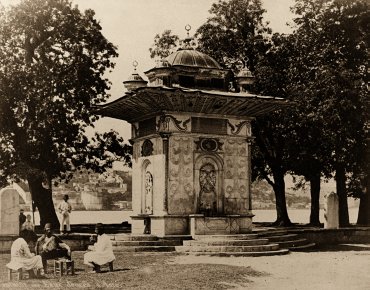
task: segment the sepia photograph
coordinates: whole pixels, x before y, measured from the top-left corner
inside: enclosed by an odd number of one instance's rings
[[[369,191],[370,131],[369,109],[370,105],[370,2],[366,0],[0,0],[0,289],[158,289],[345,290],[365,290],[370,288],[370,195]]]

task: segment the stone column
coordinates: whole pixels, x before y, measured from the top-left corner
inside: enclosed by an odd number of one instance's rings
[[[19,204],[19,192],[11,187],[7,187],[0,190],[0,235],[19,235],[19,215],[20,211]]]
[[[325,215],[324,229],[335,229],[339,228],[339,205],[338,196],[336,193],[332,192],[326,196]]]
[[[171,134],[169,133],[160,133],[163,143],[163,153],[165,156],[165,188],[163,204],[163,210],[166,215],[168,212],[168,185],[169,179],[168,181],[169,172],[168,174],[169,168],[169,138]]]
[[[247,158],[248,162],[247,167],[248,173],[247,171],[248,177],[248,202],[249,202],[248,206],[248,210],[251,211],[252,209],[252,204],[251,185],[252,180],[251,176],[252,174],[251,159],[251,149],[253,138],[249,137],[246,142],[247,148],[247,153],[248,157]]]

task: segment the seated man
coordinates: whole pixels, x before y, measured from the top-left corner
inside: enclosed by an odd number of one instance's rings
[[[71,254],[70,247],[66,244],[58,237],[52,234],[51,225],[50,223],[46,223],[44,228],[45,234],[37,240],[36,247],[36,254],[40,254],[42,258],[42,262],[44,269],[45,273],[47,273],[47,259],[53,259],[63,257],[69,260],[71,259]]]
[[[88,265],[93,267],[94,272],[100,272],[100,266],[115,260],[115,256],[114,256],[112,247],[112,243],[109,237],[104,233],[103,224],[97,224],[95,230],[96,235],[97,233],[97,242],[93,246],[89,246],[90,252],[84,253],[84,264]]]
[[[39,270],[43,269],[42,259],[41,256],[31,253],[27,243],[27,233],[21,230],[19,238],[15,240],[12,244],[11,249],[11,261],[6,266],[10,269],[17,270],[21,268],[28,270],[30,278],[40,277],[44,277]],[[36,271],[36,276],[35,273],[35,269]]]

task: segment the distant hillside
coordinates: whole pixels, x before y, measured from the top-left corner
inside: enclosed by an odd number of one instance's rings
[[[130,171],[110,170],[102,174],[81,170],[83,171],[76,172],[71,180],[67,183],[62,183],[53,188],[53,192],[54,204],[57,205],[62,199],[65,194],[68,194],[74,210],[101,210],[130,209],[132,200],[132,176]]]
[[[310,208],[310,186],[309,182],[305,184],[304,188],[295,189],[295,185],[293,181],[293,177],[288,175],[285,179],[286,196],[287,206],[290,208]],[[253,182],[251,187],[252,199],[252,208],[257,209],[271,209],[275,208],[275,197],[274,192],[271,186],[264,180],[256,182]],[[323,208],[325,203],[325,195],[331,192],[336,192],[336,185],[334,180],[330,180],[329,182],[321,182],[320,201],[320,207]],[[348,198],[349,207],[358,207],[359,201],[352,198]]]

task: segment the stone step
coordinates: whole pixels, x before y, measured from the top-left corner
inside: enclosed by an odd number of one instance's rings
[[[113,248],[115,252],[172,252],[176,251],[175,246],[121,246],[117,246]]]
[[[288,248],[300,246],[310,243],[305,239],[294,239],[296,240],[280,241],[275,243],[279,244],[280,248]]]
[[[247,240],[254,239],[258,238],[258,234],[238,234],[234,235],[196,235],[194,236],[194,240]]]
[[[303,251],[313,250],[316,246],[316,244],[314,243],[309,243],[302,245],[298,246],[290,247],[289,248],[290,251],[294,251],[298,252],[300,251],[305,252]]]
[[[272,251],[280,249],[278,244],[268,244],[266,245],[244,246],[177,246],[175,247],[177,252],[251,252],[268,251]]]
[[[182,253],[186,255],[203,256],[210,256],[229,257],[239,256],[246,257],[252,257],[267,256],[280,255],[284,255],[289,253],[289,249],[277,249],[279,250],[268,251],[248,252],[184,252]]]
[[[296,234],[287,234],[285,235],[269,236],[264,236],[264,238],[266,238],[271,242],[278,242],[282,241],[293,240],[293,239],[298,237],[298,235]]]
[[[183,241],[183,245],[186,246],[244,246],[261,245],[265,245],[269,243],[269,239],[259,239],[239,240],[222,240],[216,239],[214,240],[199,240]]]
[[[153,235],[139,235],[121,234],[118,234],[114,235],[109,235],[111,240],[114,241],[157,241],[158,239],[158,237]]]
[[[190,235],[167,235],[163,237],[158,237],[158,240],[181,240],[179,241],[188,240],[192,240],[192,236]]]
[[[177,246],[182,245],[182,241],[180,240],[167,240],[147,241],[131,241],[115,240],[117,241],[112,241],[112,243],[113,247],[130,246]]]
[[[263,237],[284,235],[288,234],[288,231],[286,230],[275,230],[271,229],[273,230],[268,230],[256,231],[255,233],[259,234],[258,235],[258,236]]]

